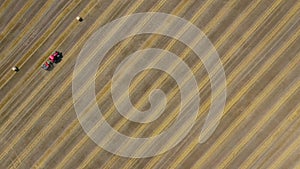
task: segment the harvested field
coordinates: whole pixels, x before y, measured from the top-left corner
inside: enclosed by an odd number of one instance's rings
[[[237,168],[272,168],[285,169],[300,168],[300,15],[300,0],[139,0],[135,1],[121,0],[0,0],[0,168],[71,168],[111,168],[115,169],[126,168],[191,168],[195,169],[220,168],[232,169]],[[209,39],[218,53],[224,68],[227,96],[223,115],[216,129],[204,143],[199,144],[199,136],[213,100],[209,74],[203,63],[186,44],[167,36],[155,34],[141,34],[127,38],[114,45],[105,56],[98,68],[94,79],[97,104],[107,122],[117,131],[127,136],[147,138],[161,134],[171,126],[178,116],[181,100],[179,87],[171,76],[160,70],[146,70],[140,73],[131,81],[129,99],[138,110],[145,111],[151,108],[149,100],[150,93],[155,89],[161,89],[166,95],[167,104],[161,116],[150,123],[141,123],[130,121],[119,114],[111,94],[111,79],[119,64],[128,56],[139,50],[151,48],[157,48],[172,52],[188,65],[196,80],[199,89],[198,94],[201,98],[200,106],[195,123],[185,137],[173,148],[159,155],[145,158],[133,158],[118,156],[97,145],[84,131],[76,115],[72,91],[72,83],[77,57],[86,57],[86,63],[80,63],[83,67],[89,62],[88,57],[79,55],[84,46],[92,35],[104,25],[124,16],[144,12],[160,12],[180,17],[197,26]],[[48,72],[40,67],[54,51],[62,51],[63,59]],[[134,151],[141,153],[150,151],[148,145],[142,145]],[[103,133],[107,145],[113,144],[110,140],[114,136],[110,133]],[[162,144],[170,144],[183,132],[179,132]],[[141,23],[128,28],[131,30],[143,28]],[[161,22],[162,29],[170,29],[167,22]],[[15,65],[20,69],[17,73],[10,69]],[[114,34],[113,30],[105,37],[109,39]],[[82,16],[82,23],[76,20],[76,16]],[[118,147],[125,148],[129,144],[125,142]],[[165,56],[159,55],[156,59],[161,60]],[[92,77],[86,83],[93,83]],[[137,66],[132,62],[132,67]]]

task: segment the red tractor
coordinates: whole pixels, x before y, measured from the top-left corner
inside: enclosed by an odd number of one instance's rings
[[[49,60],[53,63],[57,63],[61,60],[62,56],[62,53],[57,51],[56,51],[51,55],[49,56]]]
[[[54,53],[50,55],[48,59],[42,66],[43,69],[46,70],[50,70],[50,68],[52,68],[54,63],[57,63],[61,61],[62,57],[62,53],[57,51],[54,52]]]

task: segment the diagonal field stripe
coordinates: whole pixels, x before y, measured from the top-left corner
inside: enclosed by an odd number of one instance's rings
[[[269,68],[276,59],[277,58],[281,55],[282,55],[285,50],[295,41],[297,36],[293,36],[288,42],[286,42],[282,48],[280,48],[276,54],[271,57],[273,58],[269,59],[264,65],[266,66],[262,66],[263,71],[259,70],[257,74],[250,80],[249,81],[245,87],[234,97],[229,104],[230,105],[232,105],[226,109],[226,113],[234,103],[235,102],[241,98],[244,93],[246,93],[255,82],[258,78],[262,76],[265,71],[266,73],[267,68]],[[204,156],[200,159],[198,161],[195,166],[195,168],[197,168],[204,162],[205,162],[210,155],[215,152],[219,145],[223,145],[222,144],[226,138],[234,129],[238,125],[247,117],[247,114],[243,114],[237,118],[231,126],[226,129],[211,148],[210,147],[209,152],[206,152],[205,156]],[[299,29],[295,34],[295,35],[299,35],[300,31]]]
[[[290,113],[281,123],[280,121],[280,126],[276,127],[276,128],[273,133],[268,136],[263,142],[263,143],[258,146],[248,157],[239,167],[248,168],[252,167],[251,165],[259,158],[262,153],[267,151],[265,150],[271,147],[273,142],[274,142],[281,136],[282,136],[285,131],[298,119],[300,115],[299,113],[300,109],[300,105],[299,105],[291,111],[293,113]]]
[[[299,128],[299,119],[300,121],[299,117],[298,119],[293,119],[295,120],[285,133],[283,133],[283,138],[276,138],[279,139],[275,141],[270,148],[267,153],[269,153],[261,157],[264,159],[259,159],[258,162],[253,164],[254,168],[266,168],[270,166],[276,159],[277,158],[281,155],[283,151],[287,149],[296,138],[297,140],[298,133],[297,129]],[[287,160],[284,162],[288,162],[288,160]],[[297,94],[299,91],[298,89]],[[292,158],[294,157],[292,156],[291,156]]]
[[[5,2],[0,5],[0,18],[4,13],[4,12],[7,8],[13,1],[11,0],[5,0]]]
[[[291,145],[282,152],[281,152],[279,157],[275,160],[272,162],[271,166],[268,167],[270,168],[281,168],[281,166],[286,159],[291,156],[291,154],[295,152],[295,151],[299,149],[299,146],[300,138],[298,135],[298,138],[293,141]]]
[[[21,8],[21,10],[17,12],[17,13],[10,21],[6,26],[2,32],[1,31],[0,40],[1,42],[7,35],[16,25],[18,21],[22,19],[22,17],[34,3],[36,1],[34,0],[28,0],[25,5]]]
[[[284,97],[280,97],[280,98],[276,104],[274,104],[272,108],[268,112],[265,116],[263,116],[261,120],[252,128],[251,127],[251,132],[246,135],[234,148],[226,157],[218,167],[222,168],[226,168],[233,159],[237,157],[238,154],[241,150],[246,144],[258,131],[268,120],[270,120],[275,113],[286,102],[290,96],[292,96],[295,91],[299,88],[300,80],[299,78],[299,83],[296,83],[289,91]],[[253,112],[258,106],[256,106],[260,103],[263,103],[268,97],[271,93],[272,89],[273,91],[275,87],[276,86],[271,84],[277,84],[275,83],[271,83],[269,87],[263,92],[268,94],[266,95],[261,95],[257,97],[258,102],[255,102],[250,106],[249,111],[245,112],[245,114],[249,114],[249,112]],[[281,75],[277,76],[280,77],[276,82],[279,83],[281,80],[281,77],[286,77],[286,76]],[[286,71],[286,72],[290,72],[291,71],[289,67]],[[297,60],[298,61],[300,57],[298,57]],[[296,64],[300,62],[296,62]]]

